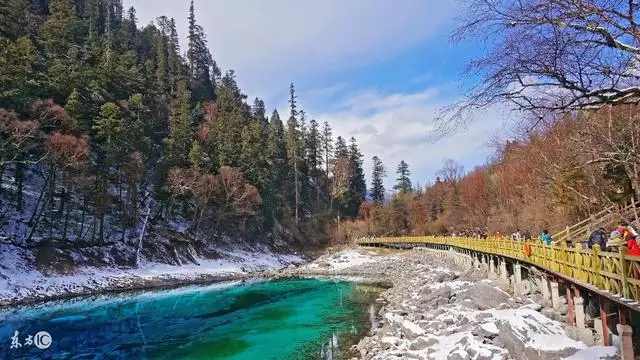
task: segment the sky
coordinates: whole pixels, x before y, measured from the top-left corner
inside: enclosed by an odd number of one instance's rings
[[[506,113],[495,108],[477,112],[470,126],[436,142],[429,136],[438,109],[456,102],[476,80],[463,75],[467,62],[482,53],[483,45],[472,40],[461,43],[450,43],[449,36],[456,24],[454,17],[459,11],[459,1],[406,0],[195,0],[197,22],[204,27],[212,54],[222,70],[234,69],[240,86],[250,98],[260,97],[266,102],[269,114],[276,107],[282,115],[288,112],[287,101],[289,82],[295,83],[300,107],[311,117],[320,122],[329,121],[335,136],[355,137],[365,158],[365,172],[369,181],[374,154],[382,159],[388,174],[384,185],[389,189],[394,185],[396,166],[402,159],[410,165],[412,182],[423,184],[433,180],[444,159],[453,159],[469,170],[486,163],[493,150],[487,144],[491,137],[505,131]],[[124,0],[125,6],[136,7],[140,27],[163,15],[176,18],[182,40],[186,38],[189,0]]]

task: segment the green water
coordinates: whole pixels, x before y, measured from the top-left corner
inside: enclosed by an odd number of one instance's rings
[[[246,283],[183,288],[170,290],[97,297],[72,301],[49,303],[42,306],[0,311],[0,359],[6,359],[231,359],[342,359],[354,356],[347,350],[371,329],[375,293],[359,291],[359,286],[351,282],[308,279],[281,279],[268,281],[253,281]],[[44,330],[51,334],[52,345],[43,351],[31,345],[11,350],[11,338],[18,330],[21,344],[25,337]]]

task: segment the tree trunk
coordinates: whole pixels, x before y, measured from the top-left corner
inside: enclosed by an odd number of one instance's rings
[[[20,162],[16,164],[15,177],[17,192],[16,194],[17,210],[21,212],[24,210],[24,164]],[[0,189],[2,180],[1,175],[1,170],[0,173]]]

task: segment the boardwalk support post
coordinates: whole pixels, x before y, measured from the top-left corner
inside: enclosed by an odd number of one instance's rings
[[[545,306],[549,304],[551,299],[551,295],[549,289],[549,284],[547,279],[544,275],[540,277],[539,281],[541,293],[543,296],[545,302]]]
[[[506,262],[504,259],[500,259],[500,279],[506,282],[508,281],[508,275],[507,271]]]
[[[632,337],[632,327],[629,325],[617,324],[617,330],[620,337],[620,358],[623,360],[633,360],[634,358],[633,342]]]
[[[522,292],[521,289],[522,285],[521,270],[521,266],[519,262],[514,263],[514,288],[514,295],[517,296],[521,296]]]
[[[579,328],[584,328],[586,327],[585,322],[584,301],[585,300],[581,297],[574,297],[573,300],[574,302],[576,326]]]
[[[567,281],[563,284],[565,285],[566,293],[566,297],[568,312],[568,320],[569,324],[574,325],[576,325],[576,313],[574,305],[573,296],[572,296],[570,284]]]
[[[557,311],[559,310],[561,305],[560,303],[559,290],[559,286],[557,281],[555,280],[551,280],[550,286],[551,290],[551,297],[552,305],[553,309]]]
[[[489,264],[490,264],[489,270],[491,274],[496,274],[496,271],[495,260],[493,256],[490,256]]]

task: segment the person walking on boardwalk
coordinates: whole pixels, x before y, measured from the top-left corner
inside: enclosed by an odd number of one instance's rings
[[[607,236],[604,228],[600,226],[600,228],[593,231],[590,235],[587,244],[587,246],[590,250],[595,244],[599,245],[602,250],[606,249],[607,240]]]
[[[552,244],[552,237],[550,233],[545,228],[539,238],[546,246],[551,246]]]

